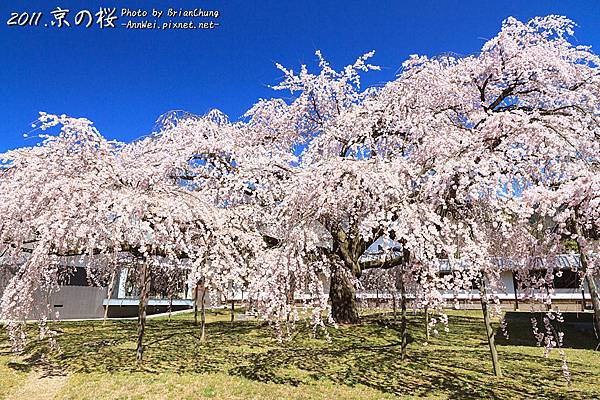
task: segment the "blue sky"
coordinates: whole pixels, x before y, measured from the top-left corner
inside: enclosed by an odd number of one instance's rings
[[[182,109],[201,115],[216,106],[235,120],[259,98],[285,95],[271,90],[267,85],[277,83],[282,74],[274,67],[275,61],[296,69],[302,62],[315,66],[314,52],[319,48],[334,66],[344,66],[368,50],[377,50],[373,63],[381,66],[383,71],[368,73],[364,82],[370,86],[392,80],[402,62],[412,53],[433,55],[448,51],[466,54],[476,52],[486,40],[498,32],[502,20],[511,15],[524,20],[537,15],[556,14],[566,15],[578,23],[575,40],[581,44],[590,44],[598,53],[600,46],[600,1],[448,1],[440,0],[400,1],[250,1],[246,0],[166,1],[21,1],[11,0],[0,4],[0,43],[2,50],[0,61],[0,108],[5,115],[0,120],[0,151],[34,143],[22,137],[40,111],[88,118],[94,122],[103,135],[111,139],[129,141],[150,132],[157,117],[168,110]],[[99,7],[117,7],[118,16],[122,7],[165,10],[171,7],[214,9],[221,11],[218,20],[221,26],[211,31],[134,31],[119,26],[115,29],[84,28],[18,27],[6,25],[11,13],[43,11],[42,24],[53,19],[50,12],[58,7],[71,9],[71,21],[75,13],[85,8],[95,13]],[[119,16],[118,24],[128,19]]]

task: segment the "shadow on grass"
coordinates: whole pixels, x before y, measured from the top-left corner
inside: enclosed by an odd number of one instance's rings
[[[136,321],[109,321],[104,325],[98,322],[64,322],[52,327],[59,332],[57,339],[60,351],[51,351],[46,341],[32,340],[25,350],[31,357],[12,368],[25,368],[29,365],[41,366],[57,374],[68,372],[91,373],[158,373],[162,372],[193,373],[224,372],[256,381],[296,386],[326,381],[351,386],[361,384],[385,393],[416,396],[446,396],[452,398],[500,398],[547,397],[592,398],[600,396],[600,388],[565,391],[560,361],[542,358],[540,353],[523,352],[512,346],[499,349],[505,379],[492,377],[484,326],[481,318],[465,315],[450,316],[450,331],[430,340],[428,345],[423,345],[425,333],[424,319],[421,315],[411,316],[408,325],[410,342],[407,360],[400,361],[399,320],[395,322],[389,317],[373,315],[364,318],[362,324],[327,329],[327,335],[320,331],[314,338],[311,327],[299,323],[289,340],[278,341],[271,327],[254,321],[214,322],[207,324],[207,342],[200,342],[200,329],[189,320],[148,320],[144,364],[138,367],[135,362]],[[574,361],[571,366],[573,378],[591,382],[600,380],[600,368],[591,369],[585,362]],[[6,336],[1,335],[0,342],[6,344]]]

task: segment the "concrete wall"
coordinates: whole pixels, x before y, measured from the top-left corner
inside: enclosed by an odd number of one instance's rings
[[[58,292],[51,294],[49,298],[50,313],[49,319],[55,319],[58,311],[60,319],[97,318],[103,317],[104,313],[103,301],[107,298],[107,288],[84,286],[61,286]]]
[[[58,291],[50,294],[50,295],[39,290],[34,296],[36,300],[32,310],[27,317],[29,319],[37,319],[45,315],[51,320],[57,319],[56,312],[60,313],[57,318],[62,319],[95,318],[103,317],[104,311],[102,302],[106,298],[107,292],[107,288],[87,286],[60,286]],[[5,271],[0,270],[0,297],[12,276]]]

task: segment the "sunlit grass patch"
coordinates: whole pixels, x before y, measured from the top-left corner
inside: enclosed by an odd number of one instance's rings
[[[138,367],[135,362],[136,321],[64,322],[53,326],[59,333],[57,340],[60,349],[54,352],[43,342],[33,339],[27,348],[28,354],[43,355],[36,363],[31,357],[31,372],[41,369],[58,371],[68,377],[53,398],[90,399],[152,398],[279,399],[323,399],[340,398],[371,399],[403,397],[462,398],[600,398],[600,353],[587,349],[566,349],[574,384],[569,388],[562,375],[561,363],[556,352],[544,359],[540,347],[507,345],[498,346],[504,378],[493,377],[481,312],[450,312],[450,332],[442,330],[425,345],[424,317],[411,314],[408,326],[410,336],[407,360],[400,361],[399,318],[395,323],[391,315],[367,315],[359,325],[327,328],[328,337],[321,331],[314,337],[312,327],[299,323],[290,337],[279,341],[272,326],[255,320],[229,322],[228,311],[222,310],[208,317],[206,342],[200,341],[200,327],[194,325],[192,313],[180,314],[171,319],[152,319],[148,321],[144,364]],[[6,355],[0,361],[0,377],[9,376],[0,382],[0,393],[11,393],[29,373],[8,362],[15,357]],[[520,340],[534,334],[529,327]],[[6,334],[2,335],[2,348],[7,349]],[[17,358],[26,367],[28,356]]]

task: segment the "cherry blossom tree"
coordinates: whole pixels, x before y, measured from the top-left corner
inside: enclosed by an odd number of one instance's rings
[[[531,256],[547,259],[546,283],[551,284],[555,255],[562,250],[559,242],[565,229],[558,229],[559,235],[541,237],[532,231],[531,217],[543,215],[554,218],[560,227],[572,212],[567,206],[581,201],[585,211],[575,220],[589,232],[593,231],[593,212],[585,205],[593,201],[593,195],[583,199],[576,193],[587,193],[590,177],[597,175],[598,145],[599,59],[587,46],[575,46],[569,42],[575,24],[563,16],[536,17],[525,24],[511,17],[505,21],[499,34],[485,44],[479,54],[466,57],[446,55],[432,59],[414,56],[404,64],[405,69],[398,80],[386,86],[379,97],[387,98],[382,109],[375,108],[385,119],[388,134],[407,137],[413,160],[420,158],[435,171],[426,178],[431,186],[429,202],[437,202],[446,224],[457,224],[457,232],[463,242],[457,249],[461,258],[477,266],[471,272],[480,271],[493,292],[499,289],[498,269],[491,260],[498,256],[510,257],[519,262],[520,276],[530,274],[536,268]],[[561,187],[560,201],[551,193]],[[588,247],[582,255],[589,255],[595,247]],[[597,298],[597,289],[590,286],[593,298]],[[582,266],[586,269],[586,257],[582,257]],[[452,263],[451,252],[445,251]]]
[[[561,16],[536,17],[525,23],[509,17],[498,35],[484,44],[479,54],[463,57],[449,54],[433,58],[414,56],[404,64],[398,79],[379,90],[358,91],[358,70],[373,69],[362,59],[338,73],[320,58],[321,73],[313,76],[303,67],[298,75],[284,68],[285,80],[275,88],[298,94],[290,104],[277,99],[262,103],[258,111],[277,108],[277,119],[262,118],[269,132],[300,137],[308,143],[301,155],[301,171],[291,176],[284,203],[288,226],[322,236],[314,242],[326,242],[331,279],[330,297],[334,318],[343,323],[357,320],[352,279],[371,265],[358,261],[367,247],[383,235],[399,242],[412,259],[412,274],[423,274],[435,259],[445,258],[454,272],[445,288],[455,291],[472,288],[475,281],[487,290],[480,295],[487,319],[487,304],[502,289],[496,257],[511,257],[526,275],[536,269],[531,256],[552,260],[561,248],[542,243],[531,227],[530,219],[534,213],[542,213],[526,194],[539,187],[552,187],[553,182],[563,182],[591,168],[598,158],[598,57],[585,46],[574,46],[569,40],[575,24]],[[487,323],[491,352],[495,353],[491,325]],[[434,300],[438,293],[431,286],[426,295]],[[402,262],[401,257],[387,262],[388,267]],[[549,208],[555,213],[561,205]]]
[[[167,271],[166,276],[186,271],[191,283],[223,292],[234,286],[246,288],[262,317],[274,322],[281,333],[284,324],[298,317],[297,299],[302,299],[316,326],[323,326],[322,313],[327,310],[335,323],[357,322],[356,282],[367,269],[400,269],[403,282],[413,282],[421,305],[440,314],[431,324],[448,322],[442,310],[448,305],[441,293],[479,289],[495,372],[500,375],[489,311],[503,289],[498,258],[509,259],[522,284],[538,289],[539,281],[530,278],[537,267],[531,257],[547,259],[546,284],[553,277],[553,257],[561,251],[566,234],[576,241],[597,314],[599,309],[595,275],[597,270],[599,117],[599,60],[589,47],[572,45],[573,22],[561,16],[546,16],[523,22],[508,17],[498,35],[485,43],[479,53],[468,56],[446,54],[436,57],[410,56],[396,79],[379,89],[361,89],[360,73],[378,69],[367,62],[374,54],[369,52],[338,72],[317,52],[320,72],[312,74],[305,65],[297,72],[278,65],[284,77],[273,89],[291,92],[292,98],[261,99],[237,123],[215,109],[202,117],[176,110],[160,117],[155,133],[129,144],[107,141],[88,120],[42,114],[41,129],[62,127],[59,133],[47,135],[39,146],[7,152],[0,176],[0,246],[15,266],[24,252],[29,255],[2,296],[2,316],[13,321],[27,312],[37,288],[57,286],[56,267],[60,256],[88,255],[90,273],[110,277],[124,253],[137,262],[141,289],[138,358],[141,354],[146,306],[153,271]],[[393,243],[397,250],[383,249],[390,257],[364,259],[365,251],[379,241]],[[534,218],[553,219],[556,228],[550,232],[531,223]],[[439,261],[444,260],[452,274],[440,276]]]
[[[182,260],[186,260],[192,275],[205,266],[204,258],[210,259],[212,268],[218,269],[218,279],[232,279],[243,274],[244,263],[239,262],[257,241],[245,235],[242,219],[233,212],[216,206],[212,199],[182,185],[174,184],[183,165],[189,163],[190,152],[175,141],[168,130],[128,145],[107,141],[87,120],[42,114],[40,121],[42,131],[61,125],[59,133],[44,135],[41,145],[5,153],[1,177],[2,219],[0,239],[4,256],[15,261],[25,253],[29,254],[4,291],[2,302],[2,317],[10,321],[9,327],[19,329],[17,321],[27,315],[34,301],[35,292],[42,288],[57,288],[57,266],[62,256],[88,255],[87,274],[91,275],[116,268],[119,259],[125,254],[136,260],[141,291],[138,330],[138,361],[142,358],[145,320],[152,270],[184,267]],[[219,127],[207,117],[198,122],[204,124],[197,132],[200,137]]]

